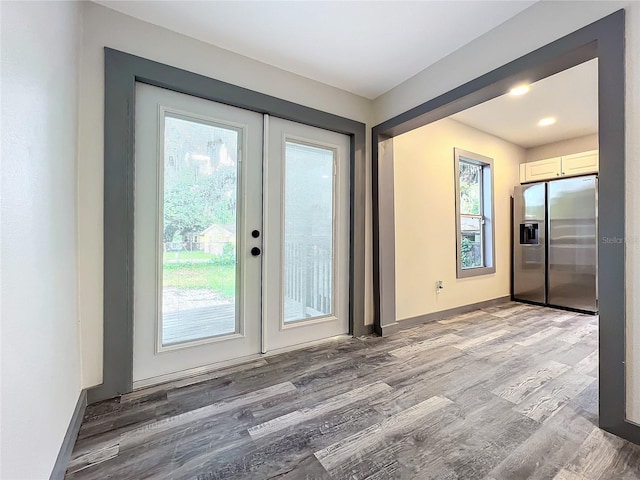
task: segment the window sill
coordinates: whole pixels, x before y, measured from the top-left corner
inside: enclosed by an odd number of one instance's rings
[[[467,278],[485,275],[494,274],[496,270],[494,265],[489,267],[484,267],[465,269],[458,268],[456,278]]]

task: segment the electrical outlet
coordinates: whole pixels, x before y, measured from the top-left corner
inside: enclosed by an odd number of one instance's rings
[[[436,281],[436,293],[440,293],[444,288],[444,282],[440,280],[438,281]]]

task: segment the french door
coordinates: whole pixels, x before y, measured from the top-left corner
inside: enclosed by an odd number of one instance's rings
[[[133,379],[136,388],[212,369],[274,350],[288,348],[348,332],[348,170],[349,140],[346,136],[139,83],[136,87],[136,163],[134,185],[134,338]]]
[[[264,319],[263,338],[269,349],[278,349],[348,332],[348,240],[349,236],[348,199],[348,163],[349,139],[343,135],[276,118],[270,118],[268,130],[268,153],[266,157],[264,187],[265,248],[263,294]]]

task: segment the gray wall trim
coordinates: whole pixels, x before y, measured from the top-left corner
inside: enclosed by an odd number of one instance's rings
[[[434,322],[442,319],[459,315],[485,308],[506,303],[511,301],[510,295],[505,296],[492,299],[458,307],[409,318],[401,320],[398,323],[400,330],[413,327],[422,324]]]
[[[87,404],[87,390],[81,391],[64,438],[49,480],[62,480],[68,467],[85,412]]]
[[[625,272],[624,243],[605,241],[611,238],[625,239],[625,115],[624,10],[620,10],[484,75],[378,125],[372,131],[373,212],[374,278],[374,320],[377,330],[389,320],[383,317],[384,313],[395,309],[395,295],[387,295],[387,290],[380,286],[387,274],[380,256],[395,258],[395,247],[393,243],[386,244],[386,239],[393,235],[388,221],[380,217],[393,208],[393,197],[384,194],[390,190],[387,184],[394,181],[379,172],[379,142],[443,118],[506,93],[511,85],[523,81],[533,82],[594,58],[598,57],[600,170],[599,177],[599,211],[608,213],[599,217],[598,227],[599,235],[599,298],[600,322],[599,326],[600,360],[599,382],[600,400],[599,424],[601,428],[636,443],[640,443],[640,427],[626,420],[625,365]]]
[[[590,25],[524,56],[435,98],[413,108],[374,127],[377,134],[386,137],[396,136],[449,116],[504,94],[516,83],[531,83],[555,74],[574,66],[596,57],[597,44],[594,40],[587,40]],[[565,41],[570,47],[570,51],[563,51]],[[579,33],[579,38],[573,36]]]
[[[392,322],[394,323],[387,324],[382,326],[379,333],[378,334],[383,337],[389,336],[390,335],[396,333],[401,330],[401,324],[398,322]]]
[[[104,323],[103,384],[90,389],[88,398],[91,403],[132,391],[133,336],[133,183],[134,159],[135,83],[140,82],[218,102],[345,134],[351,137],[350,184],[350,261],[349,298],[350,332],[355,335],[360,335],[367,331],[364,327],[365,160],[365,124],[311,108],[105,47],[104,204]]]
[[[359,336],[370,335],[374,333],[374,325],[372,324],[367,324],[369,325],[364,325],[363,328],[362,332],[360,335],[356,335]]]
[[[387,199],[395,199],[394,188],[393,138],[380,140],[377,160],[374,164],[373,172],[376,179],[380,177],[387,181],[382,182],[374,181],[374,186],[379,188],[374,197],[375,209],[380,213],[374,217],[374,223],[378,224],[377,229],[380,233],[379,238],[374,238],[374,272],[384,272],[384,278],[374,274],[374,297],[383,298],[387,301],[380,303],[379,321],[374,322],[376,334],[383,335],[390,331],[396,331],[390,326],[395,325],[396,319],[395,288],[395,214],[393,201],[388,203]]]

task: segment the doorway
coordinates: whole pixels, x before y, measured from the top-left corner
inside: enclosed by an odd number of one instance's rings
[[[376,331],[384,335],[397,330],[394,264],[395,256],[393,182],[394,175],[393,154],[393,137],[444,118],[501,95],[520,82],[531,83],[598,57],[599,150],[600,154],[598,209],[608,214],[598,216],[598,308],[600,313],[599,336],[600,355],[599,368],[599,427],[636,443],[640,443],[640,428],[627,418],[629,401],[625,381],[625,358],[628,352],[625,348],[625,265],[624,245],[625,219],[624,214],[625,168],[624,63],[624,9],[579,30],[378,125],[372,130],[373,236],[373,266]]]
[[[252,356],[344,334],[349,332],[347,301],[348,287],[348,178],[349,138],[345,135],[265,115],[149,85],[136,84],[136,165],[134,185],[134,327],[133,388],[141,387],[247,359]]]
[[[211,101],[345,135],[349,141],[347,186],[348,200],[347,300],[349,333],[358,336],[371,331],[370,326],[365,326],[365,252],[363,248],[365,233],[365,124],[361,122],[298,104],[109,48],[105,48],[104,217],[104,289],[103,383],[88,390],[88,402],[92,403],[131,392],[133,388],[134,315],[134,236],[135,120],[136,88],[137,83],[163,88],[197,98]]]

